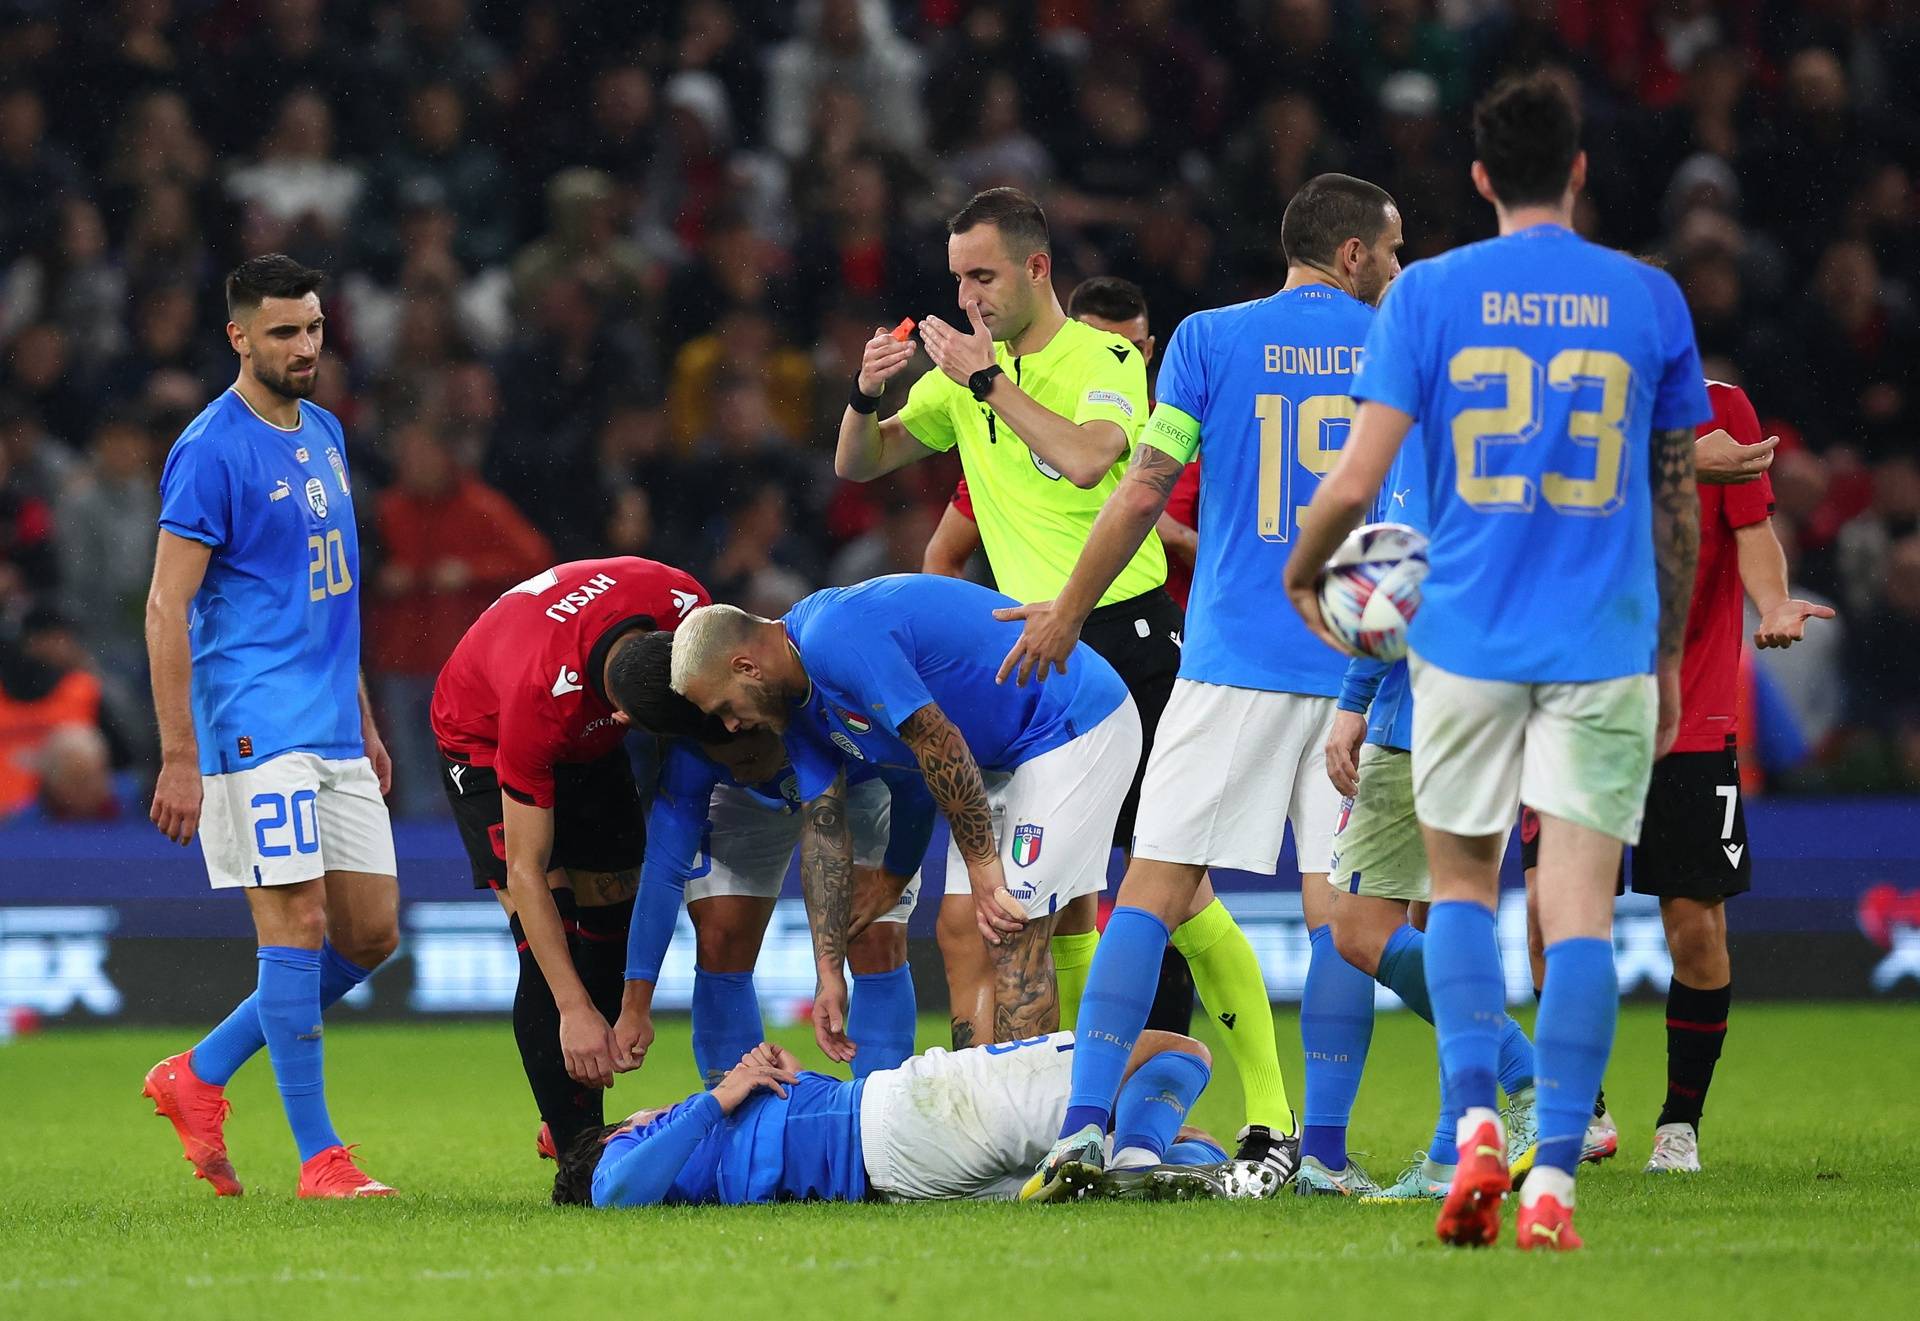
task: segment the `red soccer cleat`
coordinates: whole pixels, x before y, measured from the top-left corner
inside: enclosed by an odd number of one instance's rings
[[[232,1106],[224,1098],[224,1087],[203,1082],[192,1070],[189,1051],[162,1060],[147,1072],[141,1094],[153,1101],[156,1114],[169,1120],[180,1140],[185,1158],[194,1166],[197,1178],[208,1181],[219,1196],[241,1196],[244,1190],[229,1159],[224,1141],[223,1126]]]
[[[1549,1193],[1520,1208],[1516,1220],[1516,1244],[1521,1250],[1570,1251],[1582,1248],[1584,1243],[1573,1227],[1573,1211]]]
[[[1442,1242],[1457,1246],[1490,1246],[1498,1241],[1502,1201],[1512,1187],[1505,1155],[1505,1142],[1496,1120],[1482,1123],[1460,1148],[1460,1159],[1436,1224],[1436,1234]]]
[[[557,1161],[557,1152],[550,1126],[543,1121],[538,1130],[536,1138],[536,1146],[537,1154],[541,1159]]]
[[[348,1146],[336,1145],[320,1152],[302,1164],[298,1192],[300,1198],[344,1198],[395,1196],[395,1190],[373,1179],[358,1168]]]

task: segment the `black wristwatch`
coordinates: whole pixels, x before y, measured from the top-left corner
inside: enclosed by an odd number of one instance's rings
[[[1004,370],[997,362],[971,375],[968,380],[968,387],[976,400],[980,402],[985,402],[996,377],[1004,374]]]

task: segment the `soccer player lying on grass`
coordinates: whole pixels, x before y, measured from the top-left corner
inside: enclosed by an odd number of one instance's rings
[[[636,644],[636,660],[613,695],[637,726],[663,738],[658,786],[648,814],[646,856],[628,944],[625,993],[615,1032],[617,1068],[638,1067],[653,1039],[651,1001],[683,901],[692,922],[697,948],[693,1002],[693,1053],[702,1081],[718,1080],[766,1035],[752,976],[775,903],[803,834],[802,781],[781,738],[767,729],[733,734],[670,689],[671,634],[655,633]],[[854,1076],[897,1065],[912,1054],[917,1019],[905,929],[918,897],[917,873],[932,834],[934,806],[918,771],[884,770],[863,764],[847,768],[847,826],[851,844],[853,895],[846,960],[854,981],[847,1026]]]
[[[794,1056],[777,1045],[762,1042],[713,1087],[673,1106],[639,1111],[623,1123],[583,1135],[562,1155],[552,1194],[555,1203],[606,1207],[714,1203],[734,1205],[780,1201],[1010,1199],[1051,1143],[1067,1104],[1074,1041],[1070,1033],[954,1051],[936,1049],[860,1080],[846,1081],[800,1069]],[[1115,1113],[1114,1154],[1100,1180],[1075,1190],[1077,1195],[1169,1200],[1270,1196],[1280,1188],[1279,1178],[1262,1165],[1228,1160],[1214,1139],[1181,1123],[1210,1078],[1210,1053],[1197,1039],[1149,1030],[1138,1038]]]

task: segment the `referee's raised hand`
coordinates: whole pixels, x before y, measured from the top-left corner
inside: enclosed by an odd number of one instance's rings
[[[861,366],[857,379],[858,390],[870,397],[877,398],[883,393],[886,382],[903,370],[916,352],[916,346],[912,339],[896,340],[887,328],[879,327],[865,345]]]

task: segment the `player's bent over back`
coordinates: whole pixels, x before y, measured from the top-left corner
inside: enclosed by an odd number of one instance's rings
[[[345,440],[337,418],[309,401],[317,379],[324,321],[316,291],[322,276],[279,254],[246,261],[227,277],[228,341],[242,362],[236,381],[188,426],[170,452],[162,478],[159,545],[147,609],[147,638],[163,757],[150,816],[163,832],[182,846],[199,837],[213,887],[244,889],[259,942],[257,989],[198,1045],[152,1068],[142,1090],[173,1125],[196,1172],[224,1196],[243,1192],[224,1145],[225,1083],[264,1044],[301,1160],[300,1197],[389,1195],[393,1190],[363,1174],[332,1127],[322,1084],[323,1013],[386,958],[397,944],[397,866],[384,794],[392,774],[359,678],[358,549]]]

